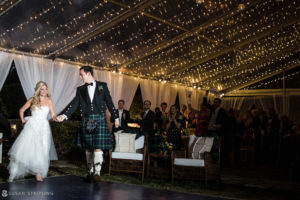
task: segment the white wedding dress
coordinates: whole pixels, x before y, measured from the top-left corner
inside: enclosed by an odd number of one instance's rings
[[[10,182],[18,178],[22,178],[28,174],[41,175],[43,178],[47,176],[50,160],[57,160],[57,156],[53,141],[53,140],[49,123],[47,119],[49,112],[49,106],[41,106],[33,109],[31,117],[26,117],[27,121],[23,129],[20,134],[15,141],[8,153],[10,161],[8,168],[10,176],[8,180]]]

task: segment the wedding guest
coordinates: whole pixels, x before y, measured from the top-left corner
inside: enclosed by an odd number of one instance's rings
[[[182,139],[181,136],[181,128],[183,117],[181,113],[179,111],[176,105],[172,105],[170,109],[170,112],[166,127],[167,131],[167,141],[171,143],[176,146],[175,147],[176,149],[180,149],[183,145]]]
[[[165,130],[166,128],[166,122],[168,118],[167,104],[166,102],[162,102],[161,104],[161,108],[162,116],[161,114],[162,122],[162,129]]]
[[[114,120],[110,121],[113,122],[112,132],[117,132],[115,131],[123,130],[123,131],[127,129],[128,129],[128,123],[130,123],[131,122],[130,113],[128,110],[124,109],[125,101],[122,99],[121,98],[118,102],[118,108],[117,110],[119,114],[119,126],[117,129],[115,125],[115,121]]]
[[[144,104],[144,112],[138,115],[138,122],[140,125],[141,126],[140,129],[146,135],[153,134],[154,132],[154,128],[155,114],[151,109],[150,111],[151,103],[149,100],[145,100],[143,106]]]
[[[162,113],[159,107],[156,107],[155,110],[155,120],[154,127],[155,125],[154,129],[157,130],[161,130],[163,124]]]
[[[192,108],[191,103],[188,103],[188,106],[189,110],[190,110],[197,114],[197,122],[196,126],[195,135],[199,137],[202,136],[206,136],[208,131],[208,125],[210,116],[210,112],[207,108],[207,107],[202,104],[200,110],[195,110],[197,109]]]
[[[196,118],[195,113],[196,112],[193,111],[189,112],[188,117],[187,129],[188,128],[196,128]]]
[[[216,135],[221,136],[222,138],[222,134],[224,134],[225,129],[225,125],[227,118],[227,114],[226,110],[220,107],[221,103],[222,102],[220,98],[215,98],[212,105],[211,105],[207,102],[207,98],[209,91],[207,90],[205,95],[203,99],[203,104],[210,110],[210,114],[211,114],[208,126],[208,133],[213,136]]]
[[[184,104],[182,104],[181,113],[183,118],[182,123],[182,128],[187,128],[188,113],[187,106]]]

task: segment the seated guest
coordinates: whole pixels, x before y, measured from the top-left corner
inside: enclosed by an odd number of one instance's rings
[[[176,149],[180,149],[181,148],[183,144],[181,136],[181,128],[183,117],[181,113],[179,111],[176,105],[172,105],[170,109],[170,112],[166,127],[167,131],[167,141],[175,146]]]
[[[189,111],[188,118],[187,128],[196,128],[196,121],[195,112],[191,111],[190,113]]]
[[[154,128],[155,114],[154,112],[150,110],[151,104],[152,103],[148,100],[145,100],[144,103],[144,111],[143,113],[138,115],[138,122],[140,125],[140,130],[146,134],[153,134],[154,132]]]
[[[119,119],[119,124],[120,124],[118,128],[116,128],[114,122],[113,125],[112,132],[115,132],[120,130],[124,130],[128,129],[128,123],[130,123],[131,122],[130,115],[129,111],[125,109],[124,110],[125,101],[122,99],[118,101],[118,105]],[[113,122],[116,120],[111,121]]]

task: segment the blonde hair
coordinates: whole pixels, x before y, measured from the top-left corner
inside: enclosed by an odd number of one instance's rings
[[[43,81],[39,81],[36,85],[34,89],[34,91],[35,89],[34,94],[32,98],[33,98],[31,105],[31,109],[33,109],[35,107],[41,107],[40,100],[40,91],[41,87],[46,86],[48,90],[48,87],[48,85],[44,82]],[[48,91],[47,96],[48,97],[50,97],[51,96],[49,92],[50,91]]]

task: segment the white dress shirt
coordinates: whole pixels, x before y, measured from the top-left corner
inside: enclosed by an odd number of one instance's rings
[[[118,109],[119,113],[119,123],[121,124],[122,119],[123,109]]]
[[[89,85],[88,88],[88,92],[91,102],[92,102],[94,97],[96,86],[96,81],[95,80],[91,83],[93,83],[93,86]]]

